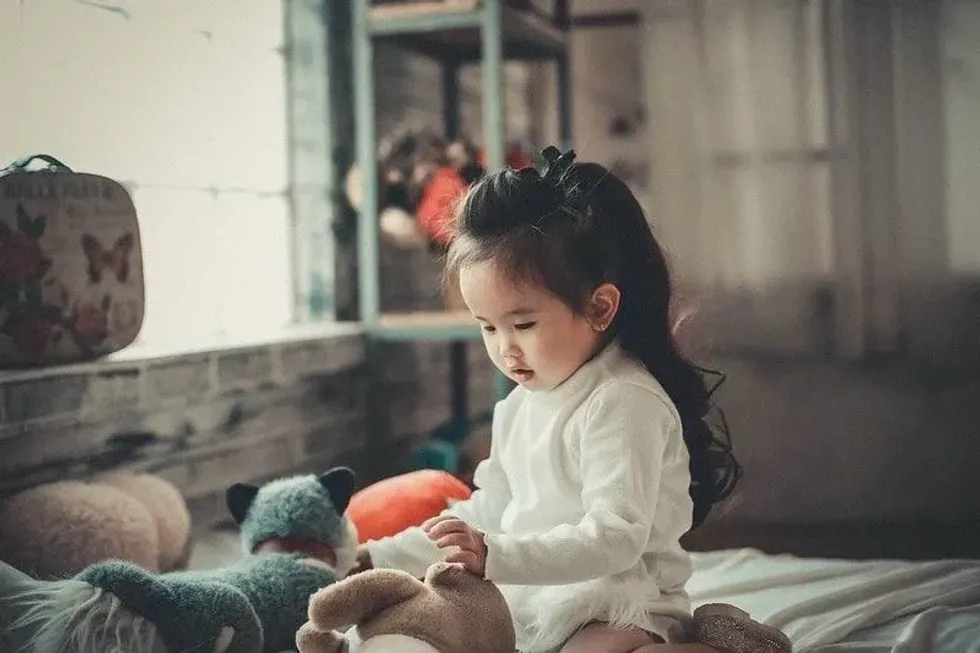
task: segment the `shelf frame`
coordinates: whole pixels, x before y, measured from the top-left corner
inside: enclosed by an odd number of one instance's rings
[[[376,40],[387,39],[438,59],[443,69],[444,120],[448,137],[459,136],[458,79],[460,66],[478,62],[482,69],[482,136],[487,168],[494,171],[505,166],[505,126],[503,100],[504,62],[510,60],[552,60],[557,64],[559,122],[561,146],[570,147],[572,141],[570,75],[568,48],[569,13],[567,0],[556,0],[553,20],[505,5],[504,0],[476,0],[428,7],[413,14],[412,8],[400,5],[372,7],[370,0],[354,0],[351,12],[355,158],[362,172],[363,190],[357,233],[359,315],[371,342],[440,341],[450,343],[450,389],[454,419],[469,419],[469,406],[467,394],[467,343],[483,339],[479,327],[469,315],[460,312],[384,314],[380,305],[379,162],[376,145],[378,138],[375,110],[376,84],[374,73]],[[511,381],[498,372],[495,377],[495,394],[501,399],[514,387]]]
[[[447,3],[445,8],[428,9],[428,5],[416,9],[398,9],[402,5],[382,6],[369,9],[367,16],[367,25],[372,36],[394,38],[398,43],[440,60],[455,60],[467,62],[476,62],[482,59],[480,32],[486,28],[487,9],[500,14],[500,37],[507,60],[534,60],[559,58],[567,53],[567,31],[559,23],[560,18],[556,11],[556,20],[511,7],[496,0],[488,0],[481,3]],[[440,41],[438,37],[446,37],[450,35],[456,37],[455,43]]]

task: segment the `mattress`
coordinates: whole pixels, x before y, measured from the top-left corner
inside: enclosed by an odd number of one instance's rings
[[[694,554],[695,572],[688,586],[695,605],[713,602],[731,603],[750,612],[755,618],[780,628],[790,636],[798,653],[980,653],[980,561],[952,560],[929,562],[910,562],[886,560],[859,561],[802,558],[786,555],[770,555],[751,549]]]

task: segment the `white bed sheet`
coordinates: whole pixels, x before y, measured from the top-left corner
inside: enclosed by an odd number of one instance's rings
[[[688,587],[695,605],[712,602],[731,603],[748,611],[756,618],[782,629],[793,640],[796,653],[980,653],[980,561],[905,562],[901,561],[851,561],[796,558],[788,555],[769,555],[750,549],[695,554],[695,573]]]

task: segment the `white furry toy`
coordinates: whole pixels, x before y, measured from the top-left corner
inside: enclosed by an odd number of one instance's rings
[[[153,475],[114,472],[86,481],[59,481],[35,486],[0,500],[0,559],[35,578],[56,579],[74,576],[93,563],[108,559],[128,560],[152,571],[167,572],[185,568],[190,552],[191,518],[184,498],[173,484]]]

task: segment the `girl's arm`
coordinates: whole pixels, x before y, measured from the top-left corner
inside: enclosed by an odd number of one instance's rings
[[[492,533],[500,531],[501,516],[511,497],[509,483],[500,463],[499,451],[506,429],[501,425],[506,409],[506,398],[494,407],[490,456],[478,465],[474,473],[474,484],[477,488],[468,499],[455,503],[441,513],[455,516],[483,532]],[[444,559],[445,552],[437,547],[420,527],[412,527],[396,535],[367,543],[366,547],[373,567],[381,567],[401,569],[417,577],[422,577],[429,566]]]
[[[579,523],[558,526],[542,534],[533,536],[511,536],[504,534],[486,534],[486,578],[499,583],[547,585],[579,582],[623,572],[636,564],[646,549],[656,511],[667,437],[671,429],[681,428],[676,414],[661,397],[650,388],[634,385],[612,384],[597,391],[585,409],[586,422],[579,444],[579,464],[583,488],[581,496],[585,513]]]

